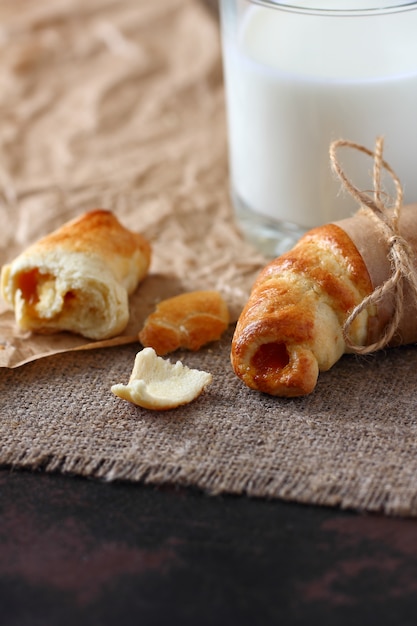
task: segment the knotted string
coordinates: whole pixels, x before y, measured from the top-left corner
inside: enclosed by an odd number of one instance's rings
[[[383,138],[379,137],[376,142],[376,147],[374,152],[356,143],[339,139],[330,145],[330,158],[332,167],[348,191],[361,205],[360,213],[367,215],[374,223],[383,236],[388,246],[388,257],[391,268],[391,274],[387,280],[366,297],[359,305],[355,307],[346,320],[343,329],[343,334],[346,345],[353,351],[359,354],[367,354],[380,349],[388,344],[396,332],[403,314],[405,285],[408,283],[417,306],[417,277],[413,265],[413,252],[407,241],[399,233],[399,221],[403,200],[402,186],[396,174],[383,158]],[[391,295],[394,303],[394,313],[379,339],[374,343],[364,346],[357,345],[350,339],[349,332],[352,324],[359,314],[369,307],[374,306],[386,295]],[[374,188],[372,192],[361,191],[347,178],[336,157],[337,149],[343,147],[351,147],[374,158],[373,173],[373,184]],[[383,168],[392,176],[396,191],[395,206],[391,207],[383,200],[388,198],[381,188],[381,174]]]

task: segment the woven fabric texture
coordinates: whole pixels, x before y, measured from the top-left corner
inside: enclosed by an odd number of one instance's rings
[[[330,371],[322,375],[314,394],[305,398],[284,400],[258,394],[244,387],[232,372],[229,362],[230,333],[220,341],[196,353],[179,352],[174,355],[188,366],[207,370],[213,374],[213,383],[199,399],[184,407],[161,413],[145,411],[113,396],[109,388],[116,382],[127,382],[138,346],[128,346],[58,355],[30,363],[15,370],[2,370],[0,378],[0,461],[6,465],[63,472],[109,480],[118,479],[156,484],[170,483],[197,487],[213,494],[228,493],[270,498],[411,516],[417,515],[417,446],[414,390],[417,384],[417,353],[413,347],[392,350],[369,357],[346,356]]]

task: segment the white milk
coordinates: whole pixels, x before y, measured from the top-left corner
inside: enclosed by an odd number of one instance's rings
[[[358,208],[352,199],[340,191],[341,185],[330,170],[329,147],[332,140],[343,138],[374,149],[376,136],[385,136],[385,157],[403,182],[406,202],[417,201],[417,11],[396,12],[383,16],[342,17],[305,15],[253,5],[244,15],[235,43],[226,34],[223,38],[229,132],[231,176],[234,193],[243,205],[264,216],[291,222],[306,228],[347,216]],[[341,161],[353,183],[361,189],[371,189],[372,160],[358,153],[344,148],[339,154]]]

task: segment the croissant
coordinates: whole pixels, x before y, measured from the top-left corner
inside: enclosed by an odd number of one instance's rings
[[[238,320],[232,341],[231,362],[236,375],[250,388],[273,395],[287,397],[307,395],[314,390],[320,372],[331,368],[349,348],[344,337],[343,328],[349,313],[390,276],[387,244],[369,219],[359,211],[351,218],[316,228],[305,234],[291,250],[266,265],[257,278],[249,298]],[[378,337],[393,315],[393,303],[386,299],[379,303],[366,308],[355,317],[349,329],[351,342],[359,346],[367,345]],[[417,341],[417,320],[415,304],[406,303],[403,318],[390,346]],[[401,236],[407,238],[414,251],[414,263],[417,257],[417,204],[404,207],[401,222]]]
[[[129,318],[129,307],[128,298],[146,274],[150,263],[151,247],[144,237],[125,228],[110,211],[98,209],[89,212],[65,224],[29,247],[8,265],[2,266],[0,287],[3,299],[14,308],[16,323],[20,328],[41,333],[51,333],[64,330],[77,333],[91,339],[103,339],[115,336],[124,330]]]
[[[138,337],[143,346],[152,347],[158,355],[165,355],[176,350],[180,347],[195,351],[206,344],[219,339],[229,324],[229,313],[227,304],[219,292],[214,290],[201,290],[184,293],[162,301],[157,305],[155,311],[148,316]]]

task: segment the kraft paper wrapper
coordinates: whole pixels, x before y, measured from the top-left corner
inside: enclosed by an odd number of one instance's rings
[[[130,300],[130,322],[122,336],[96,343],[68,333],[45,336],[19,332],[14,323],[14,315],[0,298],[0,367],[13,367],[58,352],[103,347],[136,341],[145,318],[160,300],[193,289],[218,289],[228,303],[232,321],[236,320],[265,258],[245,242],[235,226],[230,199],[221,53],[218,22],[204,4],[195,0],[121,0],[116,3],[103,0],[50,0],[16,5],[13,0],[4,0],[0,7],[1,28],[0,39],[0,97],[2,108],[0,137],[0,266],[11,261],[27,246],[74,217],[97,207],[112,210],[123,225],[142,234],[150,241],[153,251],[150,273]]]
[[[391,267],[388,257],[389,247],[387,241],[372,219],[359,211],[353,217],[334,222],[348,234],[360,253],[365,263],[374,289],[383,284],[391,276]],[[409,285],[406,281],[404,293],[404,303],[403,314],[398,329],[389,345],[404,345],[417,342],[417,308]],[[399,223],[399,233],[409,244],[413,253],[414,267],[417,273],[417,203],[402,206]],[[371,319],[368,338],[369,343],[376,342],[380,337],[386,325],[393,315],[395,303],[393,297],[387,295],[378,303],[376,316]]]

